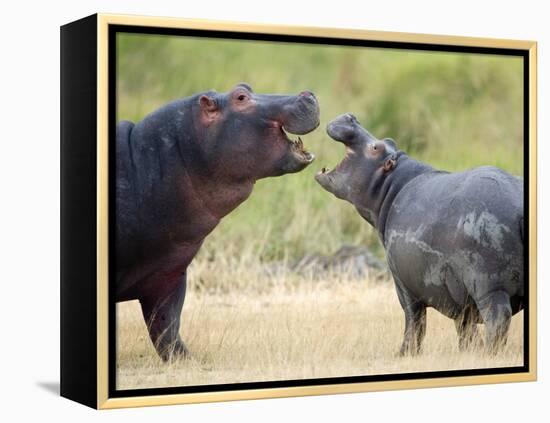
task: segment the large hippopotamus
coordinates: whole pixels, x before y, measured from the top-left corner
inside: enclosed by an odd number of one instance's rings
[[[301,171],[313,161],[314,156],[305,150],[301,139],[291,141],[286,132],[301,135],[311,132],[319,125],[319,107],[316,97],[309,91],[303,91],[297,95],[273,95],[257,94],[246,84],[239,84],[229,93],[205,92],[174,101],[157,110],[138,123],[122,121],[117,124],[116,139],[116,264],[116,301],[139,300],[150,337],[160,357],[164,360],[189,353],[179,334],[180,317],[186,290],[186,274],[188,266],[198,251],[204,239],[224,217],[249,197],[256,180]]]
[[[496,351],[506,342],[511,316],[524,307],[523,180],[494,167],[482,167],[457,173],[440,171],[409,157],[397,148],[396,143],[390,139],[378,140],[360,125],[353,115],[345,114],[328,123],[327,130],[330,137],[346,146],[346,156],[334,170],[322,169],[315,177],[319,184],[337,197],[353,204],[360,215],[376,229],[386,251],[388,264],[393,276],[399,301],[405,313],[405,332],[400,354],[417,354],[426,331],[426,307],[433,307],[449,318],[454,319],[461,349],[468,347],[476,337],[476,323],[486,324],[486,347],[491,351]]]

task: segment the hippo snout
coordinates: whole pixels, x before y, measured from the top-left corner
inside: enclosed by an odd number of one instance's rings
[[[350,113],[347,113],[339,116],[327,124],[326,130],[328,135],[333,139],[337,141],[341,142],[347,145],[355,144],[357,140],[358,127],[359,123],[356,117]]]
[[[313,92],[312,92],[308,90],[304,90],[306,91],[302,91],[299,95],[300,96],[308,98],[311,98],[316,100],[316,98]]]
[[[294,134],[301,135],[307,134],[317,128],[320,122],[320,113],[319,104],[315,95],[309,91],[303,91],[293,99],[294,100],[285,106],[283,116],[283,125],[286,130]]]
[[[326,130],[328,135],[335,140],[343,143],[348,146],[376,141],[376,138],[363,128],[356,117],[350,113],[346,113],[339,116],[327,124]]]

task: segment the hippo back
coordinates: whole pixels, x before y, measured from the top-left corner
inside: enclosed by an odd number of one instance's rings
[[[389,264],[397,283],[402,284],[420,300],[434,307],[453,318],[469,298],[482,298],[490,292],[501,289],[506,291],[511,296],[523,296],[523,180],[494,167],[482,167],[460,173],[428,172],[413,179],[396,196],[387,218],[384,239]]]

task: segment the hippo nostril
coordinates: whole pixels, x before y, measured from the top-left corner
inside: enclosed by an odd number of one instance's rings
[[[311,97],[315,98],[315,96],[311,91],[306,90],[304,91],[303,91],[298,95],[301,96],[308,98]]]
[[[347,116],[350,121],[357,121],[357,119],[353,114],[349,113],[348,112]]]

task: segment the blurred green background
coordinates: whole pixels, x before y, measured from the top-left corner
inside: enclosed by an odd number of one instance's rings
[[[118,33],[117,39],[117,120],[139,121],[146,115],[171,100],[210,89],[225,93],[239,82],[248,82],[257,93],[281,93],[296,94],[305,89],[315,92],[321,107],[321,125],[316,131],[303,137],[306,148],[317,156],[315,162],[301,173],[259,181],[249,199],[223,220],[219,227],[210,235],[201,252],[202,257],[210,258],[229,253],[238,254],[243,248],[252,249],[261,261],[299,258],[309,253],[331,254],[344,244],[365,245],[381,256],[383,251],[375,232],[355,211],[352,205],[337,199],[317,185],[312,176],[323,166],[333,167],[344,156],[343,146],[330,140],[325,131],[326,123],[341,113],[352,112],[369,131],[379,138],[390,137],[395,139],[399,147],[412,157],[444,170],[458,171],[482,165],[493,165],[523,177],[523,64],[521,58],[505,56],[280,43]]]

